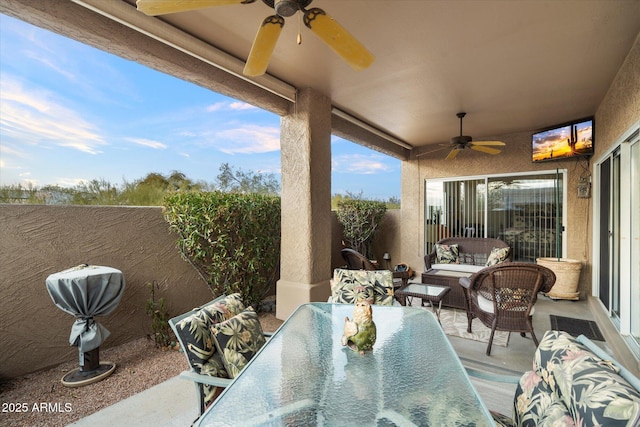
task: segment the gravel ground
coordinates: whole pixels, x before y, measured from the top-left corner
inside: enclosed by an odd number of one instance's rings
[[[77,367],[77,359],[48,370],[35,373],[0,384],[0,426],[64,426],[69,424],[175,376],[188,367],[183,353],[175,350],[156,348],[151,340],[142,338],[120,346],[106,349],[100,352],[100,360],[115,362],[117,366],[114,373],[102,381],[82,387],[74,388],[66,388],[59,382],[64,374]],[[260,314],[261,323],[265,332],[273,332],[282,322],[269,313]]]

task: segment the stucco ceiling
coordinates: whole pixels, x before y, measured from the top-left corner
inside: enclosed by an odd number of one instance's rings
[[[331,97],[334,106],[417,148],[431,144],[447,142],[460,131],[456,112],[467,111],[463,132],[477,140],[503,134],[537,129],[594,114],[640,30],[640,0],[519,0],[315,0],[310,6],[322,8],[360,40],[377,57],[372,66],[364,71],[355,72],[299,21],[299,13],[287,19],[267,72],[271,75],[298,88],[311,87]],[[252,4],[225,6],[161,16],[157,18],[240,59],[246,59],[260,22],[274,11],[259,0]],[[295,43],[300,28],[303,44]]]

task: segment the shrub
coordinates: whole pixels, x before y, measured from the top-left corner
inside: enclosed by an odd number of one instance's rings
[[[386,205],[384,202],[363,200],[359,199],[347,199],[339,202],[337,211],[336,212],[338,220],[344,228],[343,236],[346,244],[370,259],[373,259],[373,240],[376,232],[386,213]]]
[[[280,254],[280,198],[276,196],[217,192],[191,192],[187,193],[174,193],[167,196],[164,202],[164,215],[172,230],[179,234],[177,245],[183,256],[198,272],[215,296],[225,293],[240,292],[246,304],[258,309],[260,301],[269,293],[278,278]]]
[[[156,290],[160,288],[159,284],[155,281],[146,284],[149,290],[150,296],[146,303],[145,310],[151,321],[151,326],[153,337],[156,347],[167,347],[174,341],[173,334],[168,323],[169,317],[164,298],[156,299]]]

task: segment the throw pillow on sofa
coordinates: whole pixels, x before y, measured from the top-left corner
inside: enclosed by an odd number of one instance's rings
[[[440,244],[435,244],[436,254],[436,263],[441,264],[455,264],[459,263],[459,249],[457,244],[448,245]]]
[[[493,266],[504,262],[507,258],[510,250],[509,246],[505,248],[493,248],[486,262],[485,266],[488,267]]]

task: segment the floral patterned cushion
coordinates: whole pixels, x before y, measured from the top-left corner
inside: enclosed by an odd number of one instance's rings
[[[522,378],[516,394],[516,422],[520,425],[552,425],[554,421],[560,425],[591,425],[622,426],[637,425],[640,420],[640,393],[621,377],[617,374],[618,369],[612,364],[599,358],[568,334],[558,331],[547,331],[534,356],[534,371],[525,374]]]
[[[258,350],[266,343],[262,328],[257,314],[251,306],[241,313],[228,320],[214,325],[211,329],[214,339],[216,347],[221,356],[226,371],[230,378],[235,378]]]
[[[509,246],[505,248],[493,248],[490,253],[485,265],[486,267],[493,266],[504,262],[507,258],[510,250]]]
[[[440,244],[435,243],[436,255],[436,263],[441,264],[454,264],[459,263],[459,249],[457,244],[448,245]]]
[[[332,285],[332,301],[336,303],[344,303],[353,304],[360,297],[368,298],[373,304],[384,305],[392,305],[394,297],[393,276],[391,271],[385,270],[377,270],[373,271],[363,270],[355,270],[335,269]]]
[[[205,362],[201,367],[200,373],[206,375],[223,378],[228,378],[228,375],[219,352],[215,352],[212,357]],[[209,404],[213,402],[221,392],[223,388],[207,384],[203,384],[204,392],[204,397],[205,407],[209,406]]]
[[[190,365],[196,372],[201,373],[204,364],[214,355],[215,349],[211,332],[211,326],[232,317],[245,309],[239,293],[229,295],[222,299],[214,302],[197,310],[191,315],[186,317],[176,324],[176,329],[178,337],[189,360]]]
[[[548,425],[569,426],[573,425],[572,418],[563,402],[558,397],[554,390],[534,371],[529,371],[522,376],[516,390],[514,404],[515,425],[520,426],[533,427],[541,425]]]

